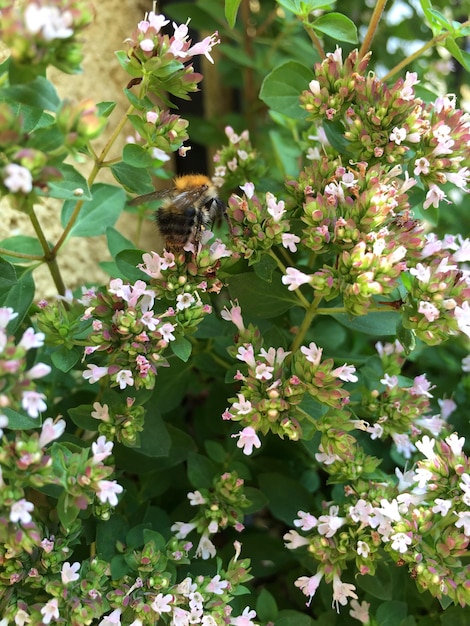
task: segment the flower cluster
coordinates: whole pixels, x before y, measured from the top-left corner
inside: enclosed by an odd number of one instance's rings
[[[295,251],[300,238],[289,232],[289,222],[285,217],[287,213],[283,199],[279,201],[271,192],[267,192],[263,201],[256,196],[253,183],[247,183],[241,188],[245,192],[242,198],[236,195],[231,196],[228,203],[228,212],[232,225],[233,247],[241,256],[249,260],[249,265],[258,262],[262,252],[269,251],[274,245],[281,245],[285,248]]]
[[[25,330],[19,342],[15,344],[15,338],[7,334],[7,326],[10,321],[16,318],[18,314],[9,307],[1,307],[0,312],[0,407],[4,409],[9,408],[16,410],[23,409],[31,418],[37,418],[47,407],[45,402],[46,398],[45,394],[37,390],[36,381],[48,375],[51,370],[49,365],[39,362],[31,367],[28,365],[31,349],[41,347],[44,343],[44,334],[36,331],[31,327]],[[0,435],[1,428],[7,425],[8,421],[3,414],[0,424]]]
[[[109,390],[105,395],[107,403],[94,402],[91,416],[98,421],[97,431],[109,441],[115,440],[127,446],[132,447],[137,446],[140,442],[139,433],[143,431],[145,411],[144,407],[136,403],[134,397],[128,397],[124,400],[120,394],[116,394]]]
[[[167,110],[162,110],[158,108],[152,108],[152,110],[147,110],[142,116],[136,115],[129,115],[128,118],[137,132],[136,137],[131,139],[130,143],[136,143],[142,146],[152,159],[156,160],[160,164],[170,159],[169,153],[180,149],[180,155],[184,156],[186,149],[182,145],[188,138],[187,130],[189,122],[178,115],[172,114]]]
[[[345,489],[350,502],[342,506],[326,505],[324,513],[318,517],[299,510],[299,517],[293,524],[307,536],[300,535],[298,531],[292,530],[285,535],[286,546],[291,549],[302,548],[320,564],[316,575],[299,577],[296,584],[311,601],[322,579],[333,584],[333,606],[347,605],[348,598],[357,599],[354,585],[340,582],[340,576],[349,562],[354,561],[359,575],[374,575],[381,559],[381,551],[385,550],[399,566],[407,566],[416,584],[439,598],[446,596],[463,606],[469,602],[470,590],[468,585],[469,567],[462,559],[470,541],[470,493],[469,460],[462,451],[464,440],[453,434],[438,442],[425,436],[415,445],[425,458],[417,462],[417,468],[404,474],[397,469],[398,484],[374,483],[369,482]]]
[[[211,55],[212,48],[219,43],[218,32],[214,33],[203,40],[193,45],[188,36],[188,24],[177,25],[173,22],[173,36],[165,35],[162,29],[170,23],[163,15],[157,14],[152,11],[138,25],[137,29],[128,41],[130,47],[126,55],[120,59],[121,63],[126,71],[133,77],[131,85],[140,84],[144,78],[144,85],[145,93],[141,93],[142,97],[148,92],[162,94],[166,92],[187,100],[187,94],[197,90],[197,85],[202,79],[202,75],[195,73],[191,61],[194,56],[204,55],[209,61],[213,62]]]
[[[293,354],[285,351],[282,347],[265,349],[259,333],[253,327],[245,328],[240,307],[233,304],[231,310],[225,309],[222,313],[223,318],[234,323],[240,332],[237,339],[237,345],[231,348],[230,353],[245,364],[245,372],[237,371],[233,378],[241,385],[236,397],[230,399],[231,405],[223,414],[223,419],[240,422],[245,428],[235,436],[239,437],[238,447],[243,448],[244,454],[251,454],[253,446],[259,448],[261,444],[256,432],[265,434],[270,432],[295,441],[302,439],[302,429],[301,422],[305,417],[305,413],[299,406],[306,392],[319,403],[339,411],[349,402],[349,392],[342,387],[343,382],[356,382],[355,367],[346,364],[335,368],[333,359],[322,360],[322,349],[312,342],[307,346],[302,346]]]
[[[417,336],[430,345],[435,345],[460,332],[470,336],[470,273],[464,264],[470,259],[470,240],[461,237],[446,236],[442,241],[432,234],[427,237],[419,263],[409,269],[410,276],[408,282],[409,295],[403,309],[404,315],[403,323],[405,327],[413,329]]]
[[[220,476],[214,478],[212,489],[203,488],[187,494],[191,506],[199,506],[197,514],[188,522],[176,522],[171,528],[177,539],[185,539],[194,529],[201,537],[196,552],[196,556],[206,559],[216,556],[216,548],[209,537],[231,526],[240,533],[244,528],[242,521],[243,517],[243,509],[247,508],[250,504],[244,493],[244,480],[239,477],[236,472],[226,472]]]
[[[301,101],[311,121],[328,120],[342,123],[348,151],[357,160],[363,160],[371,164],[384,161],[390,164],[409,163],[409,168],[427,190],[424,210],[432,205],[436,207],[446,196],[442,187],[447,181],[466,191],[470,172],[464,163],[468,163],[469,155],[470,123],[467,115],[455,108],[455,98],[446,96],[426,106],[414,93],[414,85],[419,82],[415,73],[409,73],[390,87],[371,73],[365,73],[370,54],[359,60],[357,51],[351,52],[343,64],[341,48],[333,53],[327,54],[326,59],[315,66],[315,79],[310,82],[308,91],[302,92]]]
[[[225,129],[225,133],[229,141],[227,145],[217,151],[213,158],[215,165],[215,170],[213,178],[214,184],[218,187],[223,187],[228,190],[233,189],[251,180],[259,180],[264,170],[265,166],[260,156],[251,144],[248,130],[244,130],[239,136],[232,127],[228,126]]]
[[[298,181],[291,181],[289,185],[302,209],[294,209],[294,215],[299,215],[304,223],[302,244],[319,255],[324,255],[329,262],[312,274],[299,273],[295,268],[288,268],[283,280],[292,289],[297,288],[302,284],[309,283],[317,294],[329,300],[341,294],[346,310],[355,315],[365,314],[373,302],[373,296],[385,297],[395,291],[402,273],[406,269],[405,256],[410,260],[417,258],[424,244],[423,227],[411,218],[406,192],[413,183],[396,178],[401,172],[400,166],[386,172],[380,164],[368,168],[367,163],[357,163],[355,167],[344,167],[337,161],[322,159],[312,163],[303,173]],[[329,260],[332,252],[336,252],[333,262]]]
[[[81,32],[92,21],[93,12],[91,3],[84,0],[37,0],[21,3],[21,7],[14,3],[7,4],[6,8],[2,8],[2,21],[0,33],[1,39],[10,49],[14,64],[29,74],[30,79],[36,75],[42,75],[48,65],[54,66],[64,72],[72,74],[80,70],[80,64],[82,60],[82,49]]]
[[[29,206],[28,199],[32,203],[37,191],[47,187],[49,181],[60,178],[60,174],[56,167],[50,162],[51,156],[31,145],[37,145],[35,138],[35,131],[26,134],[23,127],[23,118],[17,114],[9,104],[3,101],[0,105],[0,193],[10,195],[11,206],[23,211]]]

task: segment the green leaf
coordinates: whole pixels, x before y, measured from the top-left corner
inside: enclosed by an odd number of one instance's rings
[[[44,111],[48,111],[55,112],[60,104],[60,100],[54,87],[46,78],[39,76],[27,83],[13,85],[2,89],[2,94],[1,99],[23,104],[40,109]]]
[[[238,299],[243,311],[250,315],[254,315],[264,318],[270,318],[278,316],[288,310],[292,307],[299,304],[297,297],[285,288],[281,281],[281,277],[277,272],[273,274],[272,282],[268,283],[263,280],[251,272],[231,276],[228,280],[228,286],[230,294],[232,300]]]
[[[138,168],[150,168],[153,164],[153,160],[149,153],[141,146],[137,144],[127,144],[123,150],[123,162],[131,166]]]
[[[355,24],[348,18],[344,15],[339,13],[327,13],[329,14],[319,16],[315,21],[308,25],[316,31],[327,35],[336,40],[353,44],[356,44],[358,40],[357,35],[357,29]]]
[[[116,186],[100,183],[92,186],[92,200],[84,202],[77,219],[74,224],[70,232],[70,236],[80,236],[85,237],[101,235],[105,233],[107,228],[115,223],[126,203],[126,196],[124,191]],[[63,206],[61,218],[64,228],[70,218],[76,206],[76,201],[66,201]]]
[[[204,456],[193,452],[189,452],[188,457],[188,478],[194,488],[212,488],[213,478],[217,472],[217,467],[211,460]]]
[[[84,404],[76,407],[72,407],[68,408],[68,413],[74,424],[80,428],[91,431],[97,431],[100,421],[96,419],[91,416],[92,407],[88,404]]]
[[[275,156],[278,166],[282,173],[283,177],[288,176],[294,177],[298,175],[298,160],[301,153],[299,148],[286,133],[279,132],[278,130],[270,130],[269,135],[273,149],[273,156]]]
[[[358,586],[372,596],[372,597],[387,601],[391,600],[393,596],[393,591],[392,576],[389,564],[379,560],[374,576],[365,575],[357,577],[356,581]]]
[[[187,362],[191,354],[192,350],[192,345],[190,341],[183,336],[180,336],[170,343],[170,347],[175,355],[184,362]]]
[[[275,626],[314,626],[315,623],[309,616],[294,610],[282,610],[279,614],[278,618],[276,619]],[[330,618],[328,618],[328,623],[331,623]]]
[[[300,107],[299,98],[301,93],[308,88],[309,83],[314,77],[313,71],[301,63],[294,61],[287,61],[276,68],[266,76],[261,86],[260,97],[270,108],[289,117],[301,120],[306,119],[306,112]]]
[[[115,108],[117,104],[116,102],[111,101],[109,102],[101,102],[97,104],[98,114],[99,116],[108,117],[110,116],[112,112]]]
[[[115,514],[107,521],[99,521],[97,525],[96,534],[96,542],[97,556],[109,562],[116,554],[116,544],[118,541],[125,545],[125,540],[128,529],[127,522],[121,517]]]
[[[39,428],[41,425],[41,421],[37,418],[33,418],[28,415],[20,413],[10,408],[6,407],[1,409],[1,413],[7,416],[8,420],[8,428],[14,430],[26,430]]]
[[[260,591],[256,603],[256,611],[258,619],[263,623],[271,622],[273,625],[276,620],[278,614],[278,610],[276,601],[273,595],[265,588]]]
[[[448,36],[445,41],[445,46],[450,53],[465,69],[468,73],[470,70],[470,54],[466,51],[461,49],[457,44],[454,38]]]
[[[0,247],[14,252],[34,255],[40,257],[44,256],[44,252],[37,238],[23,235],[13,236],[0,242]],[[8,255],[3,253],[2,258],[17,264],[24,263],[29,264],[33,262],[29,259],[24,259]],[[1,284],[0,286],[0,292],[1,290]]]
[[[179,360],[174,360],[169,368],[159,368],[154,392],[151,400],[151,404],[158,407],[159,412],[164,414],[181,405],[182,399],[181,390],[186,389],[188,385],[191,367]]]
[[[397,324],[400,318],[399,312],[393,311],[385,311],[382,313],[376,312],[357,317],[352,317],[347,314],[340,313],[336,313],[332,315],[336,320],[346,327],[373,336],[384,336],[395,335]]]
[[[330,144],[341,154],[350,154],[349,149],[349,143],[344,137],[344,129],[342,125],[338,122],[330,122],[325,120],[323,123],[323,128]]]
[[[307,15],[311,12],[318,9],[329,10],[334,6],[334,2],[326,0],[277,0],[277,3],[289,11],[290,11],[296,15]]]
[[[68,164],[62,163],[58,168],[62,175],[61,179],[49,181],[47,193],[43,194],[47,196],[61,199],[78,201],[79,200],[90,200],[92,196],[86,180],[75,168]]]
[[[376,617],[378,626],[401,626],[403,620],[407,617],[408,611],[407,603],[398,601],[388,601],[381,604],[376,611]]]
[[[258,263],[255,264],[253,268],[256,275],[262,280],[269,283],[272,281],[273,274],[277,267],[276,261],[268,254],[262,254]]]
[[[11,332],[15,332],[20,325],[27,314],[34,299],[35,287],[33,277],[30,271],[26,271],[22,273],[18,280],[11,288],[0,295],[0,306],[12,307],[19,315],[13,320],[12,319],[10,328]]]
[[[106,235],[108,247],[110,253],[114,258],[120,252],[127,249],[136,249],[133,243],[125,237],[118,231],[112,227],[108,227],[106,231]]]
[[[9,291],[17,282],[17,278],[15,268],[13,265],[6,260],[6,257],[0,257],[0,295]],[[0,242],[0,247],[4,247],[4,242]]]
[[[64,528],[68,528],[75,520],[78,517],[80,510],[72,501],[72,498],[67,492],[63,491],[59,497],[56,509],[60,521]]]
[[[234,28],[239,7],[241,0],[225,0],[225,16],[230,27],[230,28]]]
[[[149,173],[141,167],[136,167],[123,162],[121,162],[111,166],[111,170],[113,175],[118,182],[123,185],[127,191],[141,195],[154,191],[154,187]]]
[[[63,372],[68,372],[77,363],[80,358],[81,354],[78,350],[74,348],[70,349],[62,345],[58,350],[52,352],[51,357],[52,362],[56,368]]]
[[[300,485],[298,481],[279,473],[269,473],[261,474],[258,479],[260,488],[263,493],[268,499],[268,506],[275,517],[291,526],[293,520],[297,518],[297,514],[298,510],[309,511],[311,504],[311,500],[309,495],[305,488]]]
[[[156,414],[152,415],[147,414],[143,430],[140,434],[141,446],[140,444],[139,452],[145,456],[154,458],[161,457],[167,457],[169,453],[171,445],[171,439],[165,424],[161,417],[157,416]]]
[[[141,250],[133,249],[131,250],[124,250],[118,253],[115,259],[116,264],[118,268],[127,279],[133,282],[140,280],[148,281],[149,277],[136,266],[142,262],[143,251]]]

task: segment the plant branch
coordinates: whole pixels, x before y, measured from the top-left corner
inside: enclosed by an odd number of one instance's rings
[[[295,353],[303,342],[305,337],[318,310],[318,304],[322,301],[322,296],[316,296],[310,305],[307,311],[297,334],[293,342],[291,349],[292,353]]]
[[[44,262],[44,256],[28,254],[26,253],[22,253],[3,248],[0,248],[0,256],[9,256],[20,259],[24,259],[34,261],[39,261]]]
[[[43,260],[47,263],[48,268],[53,280],[59,294],[64,295],[66,291],[65,285],[63,281],[57,261],[56,254],[50,247],[45,236],[39,221],[34,211],[34,207],[30,207],[28,214],[41,246],[44,252],[44,256]]]
[[[369,50],[374,36],[376,32],[379,23],[384,9],[387,2],[387,0],[379,0],[376,4],[368,26],[368,29],[365,36],[360,49],[359,54],[359,59],[362,59]]]

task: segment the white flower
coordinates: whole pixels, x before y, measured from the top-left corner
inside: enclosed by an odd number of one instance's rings
[[[88,370],[84,371],[82,375],[84,379],[89,380],[90,384],[96,383],[100,379],[108,374],[108,367],[100,367],[96,365],[92,364],[87,364]]]
[[[33,185],[33,180],[31,172],[26,168],[14,163],[10,163],[4,168],[3,173],[4,177],[3,182],[9,191],[13,193],[21,192],[26,194],[32,191]]]
[[[131,370],[125,369],[116,373],[115,378],[117,383],[118,383],[121,390],[125,389],[128,386],[134,386],[134,381]]]
[[[59,619],[58,601],[57,597],[48,601],[41,609],[41,613],[43,616],[41,621],[45,624],[49,624],[53,618],[55,621]]]
[[[233,617],[230,622],[231,626],[256,626],[252,619],[256,617],[256,611],[252,610],[247,606],[243,611],[242,615],[238,617]]]
[[[123,492],[123,487],[115,481],[103,480],[98,481],[98,490],[97,495],[100,501],[104,504],[107,500],[111,506],[115,506],[118,504],[118,500],[117,495]]]
[[[120,619],[122,611],[119,607],[119,609],[116,609],[111,613],[109,615],[104,617],[101,621],[98,626],[121,626],[121,621]]]
[[[39,437],[39,446],[43,447],[52,441],[59,438],[65,430],[66,424],[65,420],[59,419],[55,424],[51,418],[47,418],[44,422],[42,428],[41,433]]]
[[[160,615],[163,613],[168,613],[172,611],[170,604],[174,599],[172,594],[168,594],[164,595],[160,592],[155,598],[151,605],[151,607],[154,611]]]
[[[102,435],[98,437],[97,441],[92,443],[93,460],[93,464],[96,464],[102,461],[111,455],[114,443],[110,441],[107,441],[105,436]]]
[[[216,555],[216,549],[214,545],[210,539],[206,535],[202,535],[196,550],[196,557],[200,557],[204,560],[215,557]]]
[[[403,554],[408,551],[408,547],[412,542],[412,538],[408,534],[401,532],[391,535],[390,538],[392,541],[391,548],[398,551]]]
[[[34,510],[34,504],[24,499],[24,498],[14,503],[11,507],[10,514],[10,521],[13,523],[21,522],[26,524],[32,521],[32,517],[29,513]]]
[[[302,285],[311,282],[311,276],[301,272],[295,268],[289,267],[285,269],[287,274],[282,277],[282,283],[288,286],[288,290],[292,291],[298,288]]]
[[[61,571],[61,579],[63,584],[66,585],[71,582],[77,581],[80,577],[79,573],[80,567],[80,563],[75,561],[72,565],[68,562],[64,562]]]
[[[194,296],[190,293],[182,293],[184,294],[179,294],[176,299],[177,304],[176,305],[177,310],[181,311],[185,309],[190,307],[195,301],[195,300]]]
[[[245,455],[251,455],[254,446],[256,448],[261,448],[261,442],[254,428],[250,427],[245,427],[243,430],[236,434],[231,435],[235,438],[238,437],[237,447],[242,448]]]
[[[348,583],[344,583],[340,580],[338,576],[334,576],[333,581],[333,597],[332,606],[339,614],[339,605],[345,606],[348,601],[349,596],[357,601],[358,596],[355,592],[355,585]]]

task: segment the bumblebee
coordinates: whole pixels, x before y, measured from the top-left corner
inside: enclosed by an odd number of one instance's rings
[[[155,215],[158,229],[165,243],[165,249],[179,251],[189,243],[198,244],[203,231],[209,228],[214,224],[219,225],[224,218],[228,222],[228,218],[225,205],[218,197],[216,188],[207,176],[199,174],[192,174],[178,177],[174,179],[174,187],[164,190],[156,191],[137,197],[130,201],[129,205],[137,205],[163,198],[163,203]]]

